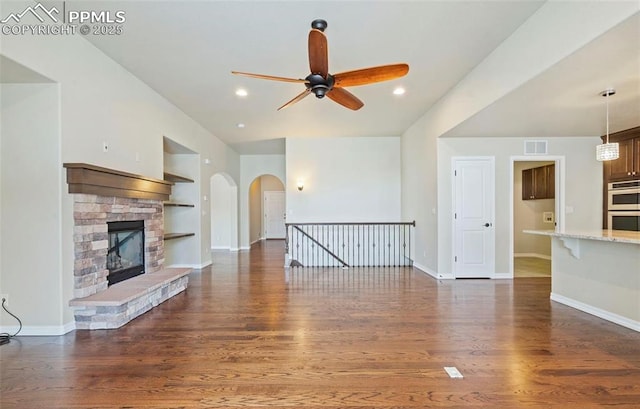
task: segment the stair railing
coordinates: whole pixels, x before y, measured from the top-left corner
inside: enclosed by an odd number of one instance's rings
[[[296,267],[353,267],[357,266],[382,267],[411,266],[413,262],[411,251],[411,241],[415,224],[415,222],[398,222],[384,223],[380,222],[364,223],[286,223],[286,240],[287,266]]]

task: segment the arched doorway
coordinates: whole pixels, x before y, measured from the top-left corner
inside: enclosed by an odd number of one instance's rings
[[[225,173],[217,173],[211,177],[210,182],[211,199],[210,203],[211,225],[211,246],[213,250],[227,250],[238,251],[238,220],[237,185],[231,176]]]
[[[285,191],[283,182],[277,177],[272,175],[261,175],[253,180],[249,187],[249,231],[250,245],[265,238],[284,238],[284,203]]]

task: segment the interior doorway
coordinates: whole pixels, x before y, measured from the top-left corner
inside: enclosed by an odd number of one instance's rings
[[[551,241],[549,236],[543,236],[524,233],[525,230],[557,230],[560,220],[564,217],[560,213],[562,160],[550,157],[525,157],[512,160],[511,231],[511,272],[513,278],[536,277],[551,277]]]
[[[271,238],[285,239],[284,222],[284,184],[278,177],[271,175],[261,175],[253,180],[249,188],[249,223],[250,243],[253,244],[260,240]],[[268,222],[266,214],[267,206],[265,200],[267,195],[272,195],[266,192],[276,192],[274,198],[281,193],[282,201],[282,212],[276,215],[280,217],[279,223],[283,226],[276,226],[276,217],[270,217]],[[270,223],[269,232],[266,231]]]

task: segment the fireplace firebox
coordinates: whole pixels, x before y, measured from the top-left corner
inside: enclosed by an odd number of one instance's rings
[[[145,242],[144,231],[144,220],[130,221],[108,222],[108,232],[109,244],[107,256],[107,268],[109,272],[107,277],[108,285],[114,284],[145,273],[145,267],[144,246]]]

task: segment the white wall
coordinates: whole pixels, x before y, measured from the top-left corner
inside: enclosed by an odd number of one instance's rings
[[[450,216],[442,213],[450,214],[450,154],[441,155],[441,141],[447,151],[451,147],[465,144],[467,139],[459,139],[450,146],[447,138],[443,143],[439,138],[493,103],[516,89],[638,11],[637,2],[556,2],[544,3],[529,19],[436,103],[402,135],[402,215],[404,219],[415,219],[415,266],[432,274],[443,277],[451,272],[450,259],[451,249]],[[459,148],[463,155],[493,155],[495,150],[501,151],[507,149],[515,155],[522,155],[521,147],[504,148],[500,146],[503,140],[495,147],[481,139],[469,138],[479,147]],[[497,163],[497,172],[502,175],[495,183],[502,183],[503,177],[508,177],[502,162]],[[569,146],[553,154],[572,153]],[[581,216],[568,215],[566,221],[579,220]],[[580,188],[572,185],[569,189],[578,196]],[[499,269],[507,268],[503,261],[497,260]],[[601,184],[601,175],[594,181]],[[590,163],[588,174],[593,177]],[[506,247],[496,247],[501,250]]]
[[[250,234],[249,238],[251,244],[262,238],[262,202],[262,177],[257,177],[251,184],[249,190],[249,212]]]
[[[278,178],[284,184],[286,175],[285,168],[285,155],[242,155],[240,158],[241,177],[239,186],[240,212],[239,220],[240,228],[240,249],[248,249],[250,242],[250,222],[249,189],[252,182],[257,178],[263,175],[272,175]]]
[[[240,162],[238,154],[145,84],[101,52],[80,36],[26,36],[3,36],[1,54],[58,83],[60,91],[58,117],[61,133],[60,155],[52,172],[57,172],[57,178],[64,180],[62,162],[84,162],[128,172],[161,179],[163,168],[163,135],[200,154],[199,175],[199,191],[209,193],[211,175],[224,171],[236,181],[240,180]],[[46,241],[48,246],[61,247],[62,265],[50,267],[46,274],[57,278],[63,284],[48,289],[48,294],[44,298],[33,297],[29,287],[25,281],[10,297],[30,299],[26,316],[50,309],[50,303],[61,305],[63,318],[47,319],[43,325],[52,325],[64,332],[64,325],[73,322],[72,310],[67,307],[73,288],[73,220],[72,201],[63,181],[59,186],[61,197],[61,237],[56,242]],[[205,213],[199,212],[200,247],[191,263],[207,264],[210,260],[210,226],[207,203],[204,207],[202,193],[198,203]],[[35,191],[47,191],[48,181],[35,178],[29,181]],[[32,121],[33,113],[17,118],[23,121]],[[103,142],[110,144],[108,154],[102,151]],[[27,328],[37,324],[31,319],[24,321]],[[2,237],[8,236],[3,225]]]
[[[211,243],[212,249],[237,249],[237,187],[231,185],[230,181],[223,174],[216,174],[211,179],[211,196],[210,200],[211,206]]]
[[[356,138],[307,138],[287,139],[286,148],[286,165],[287,173],[286,194],[287,222],[400,222],[401,212],[401,190],[400,137],[358,137]],[[304,179],[304,191],[298,191],[296,185],[298,179]]]
[[[640,266],[640,245],[637,244],[583,239],[579,240],[579,257],[575,257],[559,237],[552,237],[552,258],[551,299],[616,323],[640,332],[640,279],[638,275],[638,266]]]
[[[496,274],[505,275],[509,274],[510,202],[509,192],[512,188],[510,178],[511,156],[523,155],[524,138],[439,138],[438,143],[438,255],[438,274],[451,278],[452,242],[452,188],[451,162],[453,156],[496,156],[496,219],[494,223],[496,234]],[[549,155],[565,157],[566,178],[565,191],[565,206],[567,210],[565,218],[565,230],[578,229],[601,229],[602,217],[602,163],[595,161],[595,147],[600,141],[599,137],[554,137],[548,139]]]
[[[414,257],[414,265],[424,271],[436,276],[438,257],[438,237],[437,232],[438,226],[437,213],[437,147],[435,138],[425,138],[426,119],[423,117],[418,121],[403,134],[401,139],[402,157],[402,220],[407,221],[415,220],[416,224],[411,251]]]
[[[543,216],[544,212],[555,212],[555,199],[522,200],[522,170],[529,169],[554,163],[552,162],[520,161],[514,163],[514,190],[513,199],[514,207],[513,211],[514,223],[514,230],[513,234],[514,246],[514,255],[537,256],[551,257],[551,240],[549,236],[527,234],[522,232],[524,230],[554,230],[554,223],[548,223],[544,221]]]
[[[59,273],[62,261],[61,246],[61,200],[60,137],[59,108],[60,89],[57,84],[1,84],[0,89],[0,147],[0,223],[2,240],[0,244],[0,293],[8,295],[9,307],[25,324],[29,333],[47,333],[64,322],[63,294],[61,290],[64,285],[73,285],[73,272],[64,278]],[[0,316],[0,327],[17,327],[17,321],[3,312]]]

